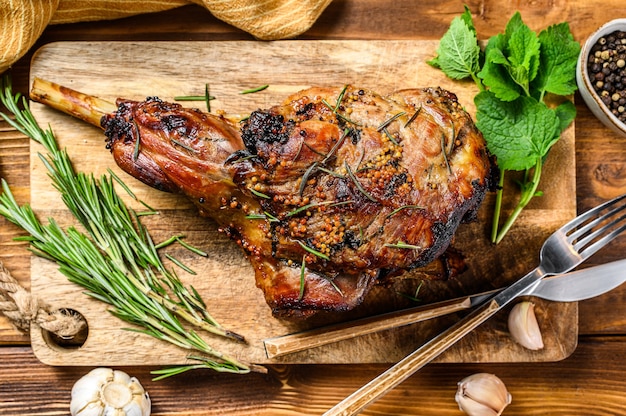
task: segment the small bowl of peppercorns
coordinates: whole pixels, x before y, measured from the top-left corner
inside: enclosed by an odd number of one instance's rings
[[[577,66],[577,82],[580,93],[591,112],[608,127],[619,134],[626,136],[626,18],[611,21],[605,24],[589,37],[582,47]]]

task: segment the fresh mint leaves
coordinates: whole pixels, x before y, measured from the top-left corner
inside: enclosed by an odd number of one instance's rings
[[[576,62],[580,52],[580,45],[574,41],[568,24],[564,23],[552,26],[540,33],[539,38],[541,44],[539,73],[533,81],[533,89],[542,93],[541,97],[547,92],[564,96],[572,94],[576,91],[577,87],[575,77],[575,72]]]
[[[492,241],[500,242],[522,210],[534,196],[539,195],[538,188],[543,163],[549,151],[576,116],[575,106],[569,99],[561,99],[562,103],[556,106],[546,104],[546,96],[569,96],[576,90],[575,69],[580,46],[574,39],[566,22],[551,26],[537,34],[524,23],[519,12],[512,16],[503,32],[490,38],[483,51],[480,47],[470,11],[466,6],[464,13],[453,20],[448,31],[440,41],[436,57],[428,63],[440,69],[449,77],[456,80],[472,78],[480,91],[475,97],[477,126],[486,139],[488,147],[495,156],[502,171],[493,224]],[[499,229],[504,173],[508,171],[525,171],[524,179],[520,184],[521,193],[518,204],[503,226]]]
[[[480,53],[480,49],[471,17],[467,11],[461,16],[454,18],[446,35],[441,39],[437,57],[429,63],[442,69],[446,75],[453,79],[463,79],[469,77],[475,78],[480,68],[479,59]]]
[[[499,162],[499,167],[503,170],[525,170],[535,166],[538,158],[543,158],[551,146],[557,141],[560,130],[560,122],[555,112],[531,97],[522,96],[513,101],[507,102],[501,101],[491,91],[484,91],[475,96],[475,103],[477,107],[477,126],[484,136],[490,138],[489,145],[490,150],[495,154]]]

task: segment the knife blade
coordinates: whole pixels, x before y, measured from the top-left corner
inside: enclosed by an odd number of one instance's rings
[[[567,274],[548,277],[543,278],[538,285],[522,294],[536,296],[547,300],[561,302],[569,302],[580,301],[598,296],[607,292],[619,286],[626,281],[626,259],[616,261],[567,273]]]
[[[445,301],[338,324],[264,340],[267,358],[272,358],[380,331],[423,321],[475,307],[499,293],[502,289],[489,291]],[[520,296],[534,296],[551,301],[566,302],[578,301],[594,297],[614,289],[626,281],[626,259],[559,275],[544,278],[536,285],[523,292]]]

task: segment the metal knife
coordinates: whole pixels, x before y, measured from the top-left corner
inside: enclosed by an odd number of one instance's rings
[[[480,304],[502,290],[498,289],[491,291],[376,316],[287,335],[263,340],[268,358],[276,357],[383,330],[423,321],[474,307]],[[591,298],[607,292],[621,285],[626,279],[626,258],[598,266],[583,269],[542,279],[538,284],[523,292],[519,296],[533,296],[552,301],[565,302],[578,301]]]

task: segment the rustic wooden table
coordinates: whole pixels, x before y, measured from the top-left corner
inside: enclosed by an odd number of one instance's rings
[[[626,414],[626,286],[602,296],[579,304],[579,341],[575,352],[563,361],[551,363],[463,364],[432,364],[413,376],[364,412],[371,415],[459,415],[454,399],[457,380],[475,372],[491,372],[503,379],[513,396],[513,403],[506,410],[507,415],[593,415]],[[617,0],[497,1],[386,0],[335,0],[303,39],[438,39],[443,35],[453,17],[461,13],[465,3],[472,9],[479,37],[485,38],[500,32],[511,15],[518,9],[531,29],[540,30],[551,24],[568,21],[576,40],[582,41],[602,23],[626,14],[623,2]],[[272,366],[268,375],[231,376],[199,371],[159,382],[150,382],[149,367],[122,368],[138,377],[149,391],[153,402],[153,415],[263,414],[272,415],[320,414],[384,370],[388,365],[296,365]],[[251,40],[250,36],[219,21],[198,6],[188,6],[175,10],[116,21],[84,23],[49,27],[33,50],[10,70],[16,90],[26,93],[28,89],[29,64],[32,53],[39,46],[54,41],[77,40]],[[40,363],[32,353],[28,337],[15,330],[4,318],[0,318],[0,415],[67,415],[71,386],[89,367],[50,367]],[[603,201],[626,192],[626,140],[609,131],[595,119],[576,93],[578,115],[575,128],[576,156],[577,209],[583,211]],[[6,179],[21,202],[29,201],[29,140],[0,122],[0,176]],[[30,280],[29,257],[25,244],[12,241],[20,230],[0,219],[0,260],[26,288]],[[588,264],[598,264],[624,257],[626,238],[621,238],[593,258]]]

